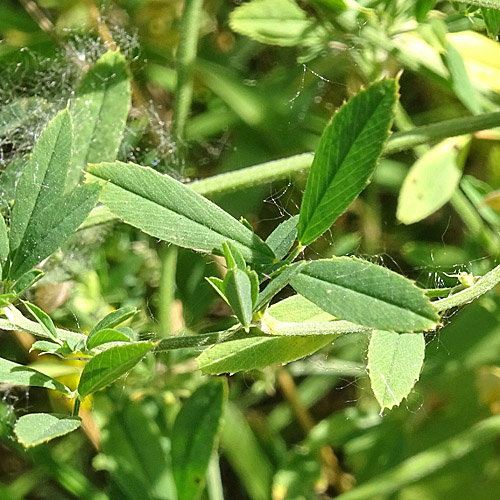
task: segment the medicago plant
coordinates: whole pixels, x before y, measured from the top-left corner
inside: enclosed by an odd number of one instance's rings
[[[373,391],[383,409],[398,405],[409,393],[418,378],[424,361],[425,333],[439,328],[441,312],[468,302],[492,288],[500,279],[500,268],[446,291],[425,290],[398,273],[364,259],[344,256],[310,261],[301,259],[304,249],[328,230],[368,184],[381,155],[439,139],[480,130],[498,123],[497,114],[486,114],[465,120],[459,119],[389,136],[398,100],[398,82],[393,79],[381,79],[355,95],[337,111],[323,133],[315,155],[301,155],[185,184],[145,166],[115,161],[130,105],[130,82],[123,56],[117,50],[105,53],[85,76],[68,108],[57,113],[39,137],[17,183],[10,185],[13,195],[12,210],[0,219],[0,253],[3,285],[1,329],[27,331],[38,338],[31,349],[65,358],[85,361],[76,392],[42,372],[1,358],[0,382],[17,385],[38,386],[57,391],[74,402],[72,414],[29,413],[18,419],[14,429],[20,442],[29,448],[80,427],[80,403],[131,370],[147,354],[194,347],[204,349],[196,361],[203,374],[215,375],[263,368],[297,360],[352,332],[367,332],[371,337],[368,352],[368,367]],[[119,326],[137,312],[130,306],[112,311],[86,333],[57,328],[47,313],[22,297],[42,277],[44,262],[74,233],[117,218],[158,239],[202,253],[224,256],[227,271],[223,279],[212,277],[208,281],[233,311],[233,323],[223,331],[142,341],[130,328]],[[204,196],[214,191],[261,183],[311,167],[299,214],[279,224],[266,240],[261,239],[246,220],[238,221]],[[216,437],[224,396],[224,385],[215,381],[198,389],[176,419],[181,428],[192,408],[209,416],[202,426],[209,445]],[[455,154],[462,137],[442,146],[432,155]],[[278,302],[272,299],[288,285],[296,294]],[[212,446],[195,450],[206,468]],[[182,454],[183,445],[173,440],[172,455]],[[179,474],[175,477],[178,485],[193,485]],[[7,189],[8,170],[1,179]]]

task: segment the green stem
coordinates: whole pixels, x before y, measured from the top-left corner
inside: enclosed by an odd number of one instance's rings
[[[292,175],[301,172],[307,172],[311,165],[314,155],[313,153],[304,153],[297,155],[214,176],[186,184],[200,194],[209,197],[260,185],[267,184],[273,181],[287,179]],[[429,142],[500,126],[500,112],[494,112],[472,117],[453,119],[426,126],[416,128],[409,131],[396,132],[390,138],[383,154],[388,155],[401,151],[410,149]],[[116,218],[97,206],[88,217],[94,219],[95,223],[89,223],[88,218],[81,227],[86,227]]]
[[[192,81],[194,64],[196,57],[199,30],[203,0],[185,0],[184,9],[181,22],[180,33],[180,38],[177,53],[177,82],[174,111],[173,131],[178,141],[183,141],[186,123],[191,106],[193,84]]]
[[[370,500],[374,498],[386,497],[400,490],[407,485],[411,484],[433,473],[454,461],[463,457],[486,442],[494,440],[500,434],[500,415],[495,415],[484,420],[456,435],[404,461],[395,467],[371,479],[350,491],[337,497],[338,500]]]
[[[482,277],[473,285],[460,292],[457,293],[449,297],[432,302],[435,308],[440,312],[454,307],[458,307],[469,303],[483,295],[497,285],[500,281],[500,265],[499,265]]]
[[[74,403],[73,409],[72,412],[72,416],[78,416],[79,414],[79,413],[81,402],[79,397],[76,397]]]
[[[217,451],[214,451],[210,460],[207,472],[206,481],[207,479],[207,485],[206,489],[209,500],[224,500],[224,496],[220,471],[219,461],[219,457]]]
[[[250,333],[239,332],[236,338],[236,329],[231,329],[218,332],[203,333],[190,336],[179,336],[161,340],[158,346],[156,347],[155,352],[160,352],[185,348],[191,348],[196,347],[201,348],[223,342],[230,339],[243,338],[262,336],[264,334],[260,334],[251,331]]]
[[[169,337],[172,333],[172,306],[175,298],[176,276],[176,272],[178,251],[178,247],[174,246],[169,246],[164,249],[162,260],[162,266],[160,283],[159,287],[158,304],[159,337]]]

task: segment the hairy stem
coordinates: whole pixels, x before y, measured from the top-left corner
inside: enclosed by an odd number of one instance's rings
[[[462,291],[448,297],[433,302],[434,307],[440,312],[454,307],[458,307],[469,303],[483,295],[497,285],[500,281],[500,265],[499,265],[478,280],[476,283]]]

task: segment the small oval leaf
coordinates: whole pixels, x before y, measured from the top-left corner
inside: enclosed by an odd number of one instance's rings
[[[131,339],[125,333],[115,329],[107,328],[94,333],[92,337],[88,337],[86,342],[86,346],[88,349],[92,349],[106,343],[113,342],[130,342]]]
[[[384,331],[373,331],[368,350],[368,368],[372,389],[381,407],[389,409],[400,404],[407,396],[419,378],[425,355],[425,340],[423,334],[401,334]]]
[[[109,385],[133,368],[146,354],[154,348],[156,344],[152,342],[137,342],[113,347],[94,356],[86,365],[82,372],[78,387],[78,394],[82,398]]]
[[[74,417],[65,415],[38,413],[31,413],[23,416],[19,418],[14,427],[14,431],[20,443],[27,448],[33,447],[69,433],[79,428],[82,420],[78,417]]]
[[[398,201],[397,218],[405,224],[412,224],[429,216],[449,201],[456,189],[461,178],[463,165],[465,158],[461,153],[470,141],[470,137],[462,136],[443,141],[423,155],[410,169],[402,185]]]

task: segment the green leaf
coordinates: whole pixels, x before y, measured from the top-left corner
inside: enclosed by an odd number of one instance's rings
[[[126,222],[153,236],[180,246],[207,252],[222,253],[222,243],[228,239],[238,248],[247,262],[268,262],[273,260],[274,255],[267,245],[250,230],[216,205],[196,193],[188,187],[168,176],[160,174],[149,168],[131,164],[116,162],[90,165],[88,169],[88,181],[97,181],[105,186],[101,196],[101,201]]]
[[[259,278],[257,272],[253,270],[247,270],[246,273],[250,280],[251,288],[251,295],[252,309],[255,310],[255,305],[256,305],[259,293]]]
[[[54,341],[58,342],[58,335],[55,327],[49,315],[35,305],[28,302],[23,302],[26,307],[35,318],[41,327],[46,336]]]
[[[111,342],[129,342],[130,338],[124,333],[114,329],[108,328],[96,332],[91,336],[87,338],[86,346],[88,349],[92,349],[103,344]]]
[[[29,448],[51,440],[58,437],[65,435],[79,428],[82,420],[78,417],[73,417],[64,415],[40,413],[32,413],[19,418],[14,427],[14,431],[19,441],[24,447]]]
[[[423,22],[427,16],[428,12],[435,7],[437,0],[417,0],[415,3],[415,16],[418,22]]]
[[[15,294],[11,293],[7,293],[5,294],[0,294],[0,308],[2,308],[6,307],[14,302],[17,297]]]
[[[71,118],[68,110],[63,110],[57,114],[55,118],[49,122],[36,143],[32,154],[19,180],[16,190],[16,200],[13,207],[10,228],[10,248],[12,255],[25,239],[25,233],[31,220],[45,208],[59,198],[63,191],[71,156],[72,132]]]
[[[243,256],[236,246],[230,241],[223,242],[223,250],[226,261],[227,268],[230,269],[238,268],[244,271],[246,270],[246,263]]]
[[[13,259],[10,273],[13,279],[17,279],[55,251],[71,236],[85,219],[97,201],[101,188],[96,185],[85,185],[76,188],[71,192],[55,200],[43,209],[33,214]]]
[[[452,87],[456,95],[465,106],[474,114],[481,114],[482,108],[478,101],[476,91],[469,78],[464,62],[460,53],[449,41],[446,45],[446,51],[443,57],[445,64],[450,72]]]
[[[4,278],[4,269],[9,253],[9,238],[5,221],[2,215],[0,213],[0,278]]]
[[[222,279],[215,277],[207,277],[205,278],[212,287],[229,306],[229,302],[224,292],[224,283]]]
[[[246,272],[238,268],[228,270],[223,282],[224,295],[226,297],[231,308],[240,322],[247,332],[252,319],[252,286],[249,277]]]
[[[123,397],[119,393],[113,403],[114,411],[110,413],[105,426],[101,431],[102,453],[93,459],[94,468],[108,470],[111,479],[117,486],[107,498],[125,500],[176,500],[175,486],[171,471],[172,467],[170,463],[170,440],[164,435],[164,430],[159,428],[155,415],[150,412],[150,407],[143,401],[133,401],[127,397]]]
[[[30,349],[30,353],[34,350],[39,350],[45,353],[50,353],[54,354],[61,348],[60,344],[49,341],[39,340],[40,341],[36,341],[31,345]]]
[[[490,36],[495,37],[500,33],[500,11],[496,9],[490,9],[482,7],[481,12],[489,34]]]
[[[294,295],[271,305],[267,311],[267,314],[279,321],[286,322],[327,322],[335,319],[334,317],[326,312],[318,306],[301,295]]]
[[[15,295],[20,296],[36,282],[43,277],[44,273],[42,270],[33,269],[23,274],[18,280],[17,280],[12,288],[12,291]]]
[[[470,136],[462,136],[454,138],[446,139],[423,155],[410,169],[402,185],[398,201],[397,218],[405,224],[411,224],[421,220],[432,214],[450,200],[458,185],[462,174],[462,168],[465,160],[465,156],[462,151],[466,152],[467,146],[470,142]]]
[[[300,294],[337,318],[375,329],[403,332],[422,331],[434,328],[439,320],[439,316],[425,295],[424,291],[415,286],[413,282],[390,270],[357,258],[341,257],[330,260],[320,260],[309,262],[299,275],[293,278],[291,282],[292,287]]]
[[[86,365],[82,372],[78,388],[78,394],[82,398],[107,386],[129,371],[150,351],[154,348],[156,344],[152,342],[137,342],[113,347],[94,356]]]
[[[308,18],[306,12],[299,7],[294,0],[253,0],[234,9],[229,19],[231,29],[239,33],[250,37],[262,43],[283,46],[310,45],[313,39],[319,39],[323,30],[319,26],[314,33],[314,22]]]
[[[88,336],[87,343],[92,337],[96,333],[102,330],[107,329],[111,329],[126,321],[128,319],[133,316],[137,313],[137,308],[130,306],[126,306],[118,309],[108,314],[95,325],[90,332]]]
[[[75,136],[70,174],[68,178],[69,187],[73,187],[81,177],[80,171],[86,168],[87,163],[95,163],[103,161],[114,161],[118,152],[130,107],[131,94],[129,77],[124,56],[118,51],[107,51],[87,73],[76,91],[75,98],[71,103],[70,108],[75,130]]]
[[[259,294],[255,308],[256,311],[258,311],[268,304],[276,294],[280,292],[283,288],[289,284],[291,279],[299,273],[306,263],[303,261],[298,263],[284,266],[277,275],[272,277],[264,290]]]
[[[368,349],[368,368],[372,389],[381,407],[389,409],[400,404],[403,399],[408,395],[418,379],[422,368],[425,354],[425,340],[423,334],[401,334],[375,330],[372,335]]]
[[[315,336],[285,336],[248,338],[225,342],[214,346],[204,351],[197,359],[199,368],[206,374],[232,373],[264,368],[270,365],[287,363],[312,353],[332,342],[338,335],[319,335]]]
[[[266,243],[274,253],[277,260],[280,260],[284,258],[291,248],[297,237],[299,217],[298,214],[288,219],[279,225],[269,236],[266,240]]]
[[[335,114],[331,122],[324,130],[311,167],[300,211],[298,238],[303,245],[309,245],[328,229],[365,187],[376,166],[389,134],[397,98],[397,83],[393,80],[381,80],[356,95]]]
[[[72,392],[66,386],[52,378],[32,368],[1,358],[0,359],[0,383],[5,384],[42,387],[49,389],[56,390],[64,394],[69,394]]]
[[[185,500],[196,500],[200,495],[204,485],[204,481],[210,458],[215,447],[216,438],[219,431],[225,398],[225,389],[221,380],[214,380],[197,388],[195,392],[185,401],[177,415],[172,432],[171,451],[173,475],[176,483],[178,498]]]

